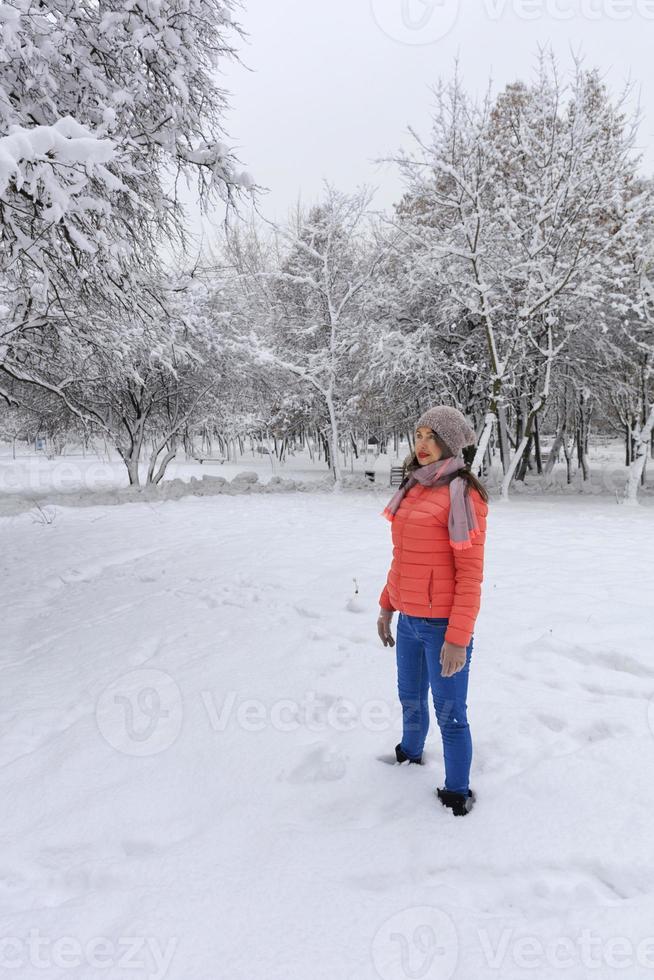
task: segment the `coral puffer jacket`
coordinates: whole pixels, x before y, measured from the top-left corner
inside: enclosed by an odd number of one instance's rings
[[[471,546],[461,550],[452,548],[449,537],[448,522],[450,499],[449,484],[432,487],[416,484],[407,491],[398,508],[391,526],[393,546],[392,563],[379,602],[383,609],[401,611],[410,616],[450,618],[444,639],[454,644],[467,647],[471,639],[480,604],[488,505],[475,488],[469,487],[468,492],[477,517],[480,533],[473,537]]]

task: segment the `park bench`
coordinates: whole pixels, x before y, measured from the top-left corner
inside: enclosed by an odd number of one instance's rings
[[[390,486],[399,486],[402,481],[404,472],[404,466],[392,466],[390,474]]]
[[[201,464],[206,461],[211,462],[216,462],[222,464],[227,461],[228,461],[226,457],[212,456],[202,454],[198,455],[194,455],[193,458]]]
[[[399,486],[403,478],[403,466],[392,466],[390,471],[389,486]],[[375,470],[365,470],[364,473],[365,477],[371,482],[375,482]]]

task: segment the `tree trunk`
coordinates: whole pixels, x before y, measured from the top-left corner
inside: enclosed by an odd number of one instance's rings
[[[510,464],[510,454],[508,430],[506,415],[506,407],[503,403],[497,405],[498,435],[498,439],[500,451],[500,455],[503,473],[506,473]]]
[[[132,445],[129,450],[124,452],[119,447],[118,451],[126,466],[128,473],[129,482],[130,486],[140,486],[139,469],[140,446],[138,450]]]
[[[147,484],[158,485],[161,481],[170,462],[176,455],[176,445],[177,441],[174,437],[157,446],[154,446],[151,455],[148,468],[147,479]],[[157,460],[165,448],[167,450],[157,469]]]
[[[583,388],[580,394],[579,409],[579,421],[577,427],[576,438],[578,462],[582,472],[582,477],[584,481],[588,480],[590,476],[590,469],[588,457],[588,434],[590,425],[591,407],[592,403],[590,393],[587,388]]]
[[[534,452],[537,471],[538,476],[542,476],[543,472],[541,453],[539,428],[539,424],[538,420],[539,416],[537,412],[534,419],[534,427],[533,431],[534,441]]]
[[[507,471],[504,475],[501,490],[501,499],[507,502],[509,495],[509,488],[516,470],[521,461],[524,454],[531,441],[531,432],[534,418],[536,414],[543,406],[545,399],[544,394],[539,395],[535,404],[531,408],[527,417],[523,435],[511,461]],[[548,391],[548,378],[546,378],[544,391]]]
[[[338,426],[333,398],[333,391],[330,385],[325,394],[330,421],[330,457],[331,469],[334,476],[335,486],[339,488],[342,484],[342,472],[340,464],[339,451],[339,441]]]
[[[477,476],[481,469],[484,456],[487,451],[494,424],[497,417],[492,411],[488,411],[484,417],[484,426],[478,441],[476,452],[471,467],[471,471]]]
[[[645,424],[636,430],[636,445],[634,458],[631,464],[628,480],[625,489],[625,503],[635,505],[638,501],[638,490],[643,477],[654,424],[654,406],[652,406]]]
[[[525,433],[523,414],[522,409],[522,396],[520,399],[520,406],[516,409],[515,432],[515,446],[518,447]]]
[[[483,457],[482,470],[482,476],[486,479],[490,475],[492,467],[492,455],[490,441],[489,439],[486,451]]]
[[[501,499],[507,501],[509,497],[509,487],[517,467],[521,459],[528,442],[529,436],[525,434],[522,438],[520,443],[517,448],[511,461],[508,469],[503,478],[501,490]]]
[[[140,486],[139,469],[139,463],[145,436],[145,427],[146,415],[138,414],[134,427],[125,415],[122,420],[124,428],[127,432],[129,440],[129,448],[125,450],[116,442],[116,447],[128,470],[129,482],[131,486]]]
[[[573,440],[568,441],[565,437],[565,429],[563,435],[562,447],[564,452],[566,463],[566,481],[568,485],[572,482],[572,462]]]
[[[576,430],[576,440],[577,458],[582,474],[582,478],[585,482],[590,476],[590,470],[588,456],[585,447],[587,443],[586,437],[584,431],[583,425],[580,424]]]
[[[319,443],[322,449],[324,449],[325,459],[326,465],[331,469],[330,458],[330,448],[328,439],[323,432],[319,432]],[[321,455],[319,452],[319,460],[321,459]]]
[[[564,441],[566,430],[566,424],[565,413],[564,415],[562,423],[558,426],[554,441],[544,468],[544,473],[546,476],[551,473]]]
[[[527,471],[530,466],[530,457],[533,440],[533,433],[530,433],[527,438],[527,442],[519,465],[516,471],[515,479],[524,482]]]

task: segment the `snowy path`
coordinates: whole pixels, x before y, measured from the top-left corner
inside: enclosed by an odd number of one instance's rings
[[[475,634],[469,704],[475,751],[472,782],[479,802],[470,816],[458,821],[436,803],[432,789],[442,781],[440,742],[433,718],[423,769],[386,767],[375,760],[400,738],[393,651],[383,648],[375,635],[377,600],[390,559],[390,526],[378,515],[387,496],[351,493],[197,498],[116,507],[60,508],[54,524],[43,527],[24,514],[1,520],[3,633],[0,669],[3,722],[0,748],[3,857],[0,867],[1,976],[55,980],[136,977],[175,980],[447,980],[654,977],[654,739],[652,619],[654,520],[649,507],[632,511],[600,500],[526,500],[491,505],[483,604]],[[361,594],[352,605],[355,577]]]

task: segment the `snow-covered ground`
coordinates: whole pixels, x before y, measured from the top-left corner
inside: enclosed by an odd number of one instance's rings
[[[127,470],[115,451],[102,451],[99,446],[94,452],[71,448],[61,455],[47,456],[21,444],[15,450],[9,443],[0,443],[0,516],[8,516],[48,504],[81,505],[125,503],[136,499],[176,498],[191,493],[208,495],[221,492],[226,488],[231,493],[247,491],[249,481],[234,483],[235,478],[245,474],[254,475],[257,485],[253,490],[261,492],[285,492],[288,488],[313,492],[331,488],[333,482],[324,460],[303,451],[290,455],[281,463],[276,458],[249,450],[227,462],[207,461],[202,463],[181,453],[167,468],[163,481],[157,486],[146,487],[147,461],[142,462],[139,469],[142,487],[129,487]],[[390,457],[370,452],[344,466],[345,480],[353,481],[363,490],[372,486],[365,474],[366,470],[378,471],[379,478],[388,485],[390,472]]]
[[[21,442],[14,447],[9,443],[0,441],[0,494],[27,492],[35,495],[48,491],[73,494],[83,491],[97,491],[128,486],[127,470],[116,451],[98,442],[94,450],[83,450],[81,446],[70,446],[60,455],[48,455]],[[266,482],[273,476],[302,480],[320,480],[329,472],[323,457],[315,453],[312,461],[306,449],[290,452],[281,463],[274,454],[257,452],[257,447],[247,448],[244,453],[224,462],[219,462],[220,450],[216,445],[210,458],[202,463],[180,451],[166,469],[165,480],[179,479],[188,481],[192,476],[200,478],[205,475],[220,476],[230,480],[239,472],[246,469],[257,472],[261,481]],[[369,452],[360,455],[357,460],[341,458],[341,465],[347,473],[354,472],[363,474],[366,469],[374,468],[379,457],[372,446]],[[142,483],[146,478],[148,461],[145,454],[139,468]],[[388,469],[391,463],[385,457],[379,462]],[[405,442],[402,446],[402,455],[406,455],[408,448]]]
[[[201,463],[180,451],[167,468],[164,479],[158,487],[146,487],[147,461],[140,463],[141,488],[129,487],[126,468],[116,452],[98,443],[93,451],[71,446],[62,454],[49,456],[23,444],[0,443],[0,516],[8,516],[49,504],[77,505],[118,504],[139,499],[158,500],[191,494],[233,493],[247,491],[248,480],[231,486],[233,479],[245,473],[256,474],[257,487],[249,486],[254,492],[275,493],[298,489],[314,493],[329,489],[332,483],[324,458],[312,457],[306,449],[292,451],[281,463],[272,453],[266,456],[253,447],[225,462],[209,461]],[[534,472],[528,473],[525,481],[514,481],[510,495],[603,496],[615,501],[623,496],[628,473],[624,463],[624,449],[620,441],[597,438],[590,448],[590,479],[585,481],[574,463],[571,483],[567,483],[565,461],[562,453],[551,474],[540,477]],[[379,486],[389,486],[390,466],[401,464],[410,449],[404,441],[396,454],[377,454],[373,447],[355,459],[351,455],[341,460],[344,481],[351,489],[374,490]],[[654,505],[654,485],[650,466],[639,494],[641,503]],[[492,493],[501,485],[501,468],[497,460],[485,481]],[[375,473],[374,486],[365,474]]]
[[[454,818],[432,795],[443,779],[440,741],[433,714],[424,767],[391,767],[376,760],[400,739],[394,655],[376,636],[377,601],[390,561],[390,525],[379,515],[389,491],[197,497],[79,508],[57,505],[50,525],[26,511],[2,518],[1,788],[0,975],[28,980],[164,978],[168,980],[497,980],[654,977],[654,740],[652,620],[654,525],[652,507],[622,508],[606,495],[491,501],[483,600],[475,634],[469,701],[474,747],[472,783],[479,801],[467,818]]]

